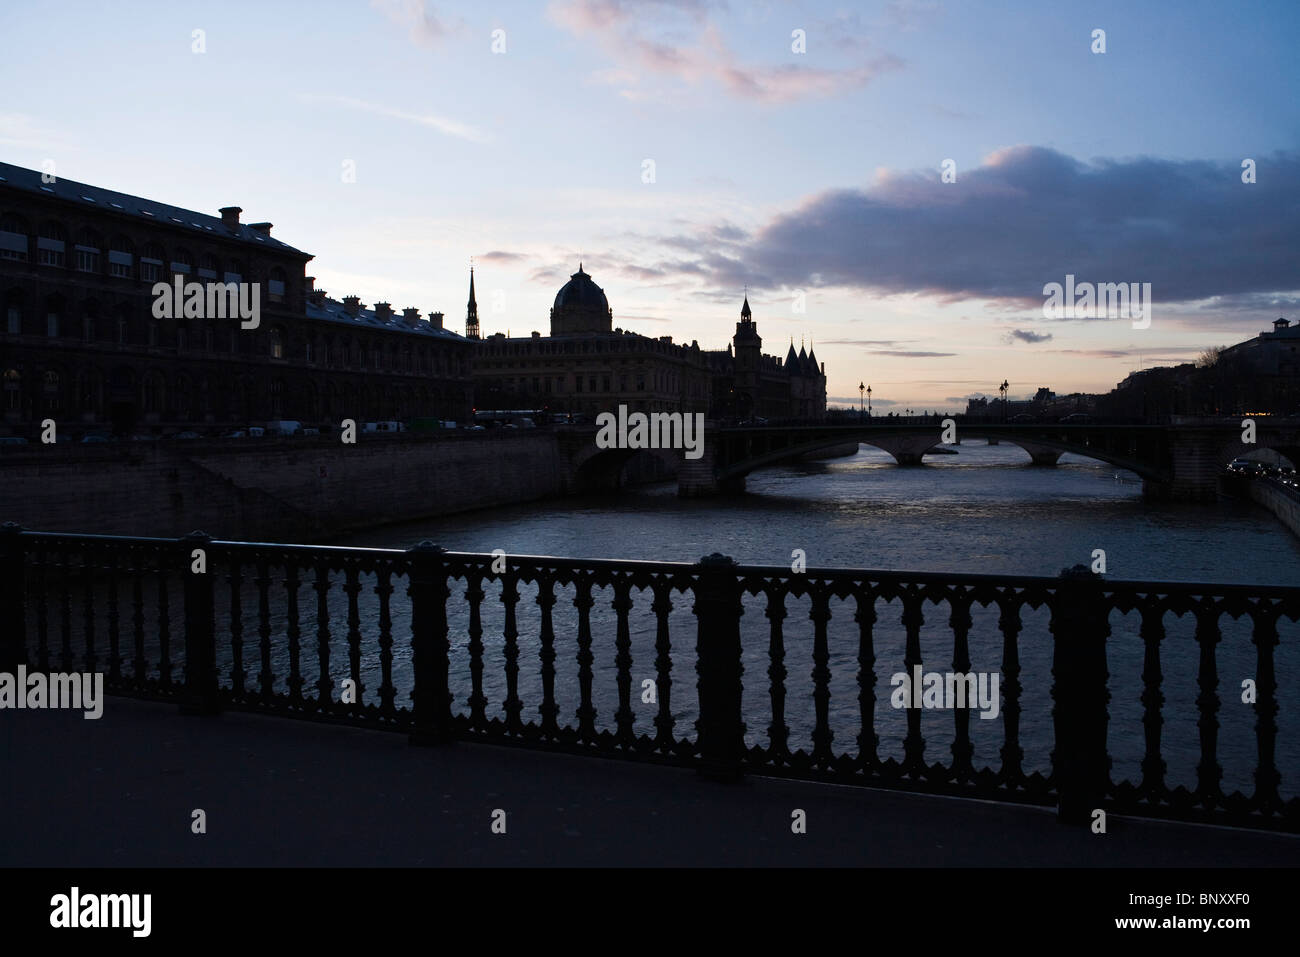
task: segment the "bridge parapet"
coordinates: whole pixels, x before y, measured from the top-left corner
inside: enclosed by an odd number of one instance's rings
[[[1293,725],[1278,726],[1279,689],[1296,687],[1295,661],[1273,650],[1298,636],[1300,587],[1108,580],[1077,567],[1058,578],[743,565],[717,554],[695,563],[605,560],[451,552],[426,543],[410,551],[214,541],[199,533],[182,540],[40,533],[0,528],[0,621],[0,671],[103,672],[108,693],[174,702],[190,714],[232,709],[407,733],[415,745],[467,740],[679,765],[725,778],[750,773],[1055,806],[1063,820],[1087,823],[1093,809],[1300,832],[1300,801],[1275,758],[1294,754]],[[1244,668],[1257,678],[1253,793],[1226,792],[1219,760],[1217,674]],[[1158,664],[1168,624],[1191,613],[1200,655],[1196,702],[1175,697]],[[1165,723],[1196,720],[1202,729],[1197,787],[1191,792],[1166,780],[1160,729]],[[1139,780],[1112,779],[1107,730],[1111,717],[1146,742]],[[1001,632],[1001,658],[973,673],[972,627]],[[1050,688],[1023,695],[1022,676],[1045,681],[1027,662],[1045,644],[1054,650]],[[880,749],[889,707],[906,711],[902,759]],[[1124,711],[1108,715],[1108,670],[1134,695]],[[788,713],[786,677],[797,669],[814,681]],[[1001,722],[998,752],[971,731],[971,719]],[[905,665],[879,701],[877,661]],[[832,696],[856,684],[856,695],[831,708]],[[1110,638],[1110,623],[1132,615],[1121,636]],[[504,608],[498,631],[485,611],[498,603]],[[935,736],[952,742],[947,758],[933,746]],[[788,601],[810,607],[807,615],[789,615]],[[566,718],[559,702],[578,704]]]

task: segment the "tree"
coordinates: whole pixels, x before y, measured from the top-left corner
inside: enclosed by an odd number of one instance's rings
[[[1197,368],[1210,368],[1216,365],[1221,354],[1225,351],[1226,347],[1221,346],[1208,348],[1201,353],[1196,361]]]

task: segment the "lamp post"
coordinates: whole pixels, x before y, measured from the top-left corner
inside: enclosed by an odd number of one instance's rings
[[[859,388],[860,394],[860,418],[864,417],[863,402],[863,397],[865,386],[863,382],[860,382]]]
[[[868,417],[871,417],[872,413],[871,404],[871,396],[872,390],[869,384],[866,390],[867,398],[867,409]]]
[[[1008,382],[1004,378],[1004,382],[1000,385],[999,390],[1001,394],[1001,399],[1004,424],[1007,420],[1007,393],[1009,386]]]

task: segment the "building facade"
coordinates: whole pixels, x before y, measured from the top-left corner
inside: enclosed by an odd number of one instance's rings
[[[45,418],[76,429],[159,435],[186,429],[212,430],[276,419],[296,419],[307,425],[413,417],[466,418],[472,405],[471,343],[443,326],[441,312],[423,319],[415,308],[396,314],[386,302],[366,310],[354,296],[337,302],[315,288],[305,268],[313,256],[271,237],[272,223],[241,223],[239,207],[227,207],[216,217],[63,179],[52,180],[35,171],[0,163],[0,430],[31,436]],[[256,284],[260,310],[255,328],[233,317],[158,318],[154,284],[182,282]]]
[[[630,411],[701,412],[712,418],[820,418],[826,414],[825,372],[812,355],[791,353],[786,361],[761,353],[761,342],[746,296],[733,345],[722,351],[701,350],[696,341],[678,345],[668,336],[652,338],[614,327],[612,312],[604,292],[581,266],[558,292],[550,313],[550,336],[510,337],[498,333],[480,341],[474,360],[475,403],[480,409],[539,409],[590,416],[626,405]],[[478,330],[472,280],[466,327]]]

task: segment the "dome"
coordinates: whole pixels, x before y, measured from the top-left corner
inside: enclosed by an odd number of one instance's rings
[[[552,335],[558,335],[594,332],[609,332],[611,327],[611,314],[607,299],[602,289],[584,271],[580,263],[579,269],[557,293],[552,311]]]
[[[554,309],[570,308],[598,310],[602,313],[607,312],[609,308],[605,294],[583,270],[581,264],[579,269],[559,291],[554,302]]]

